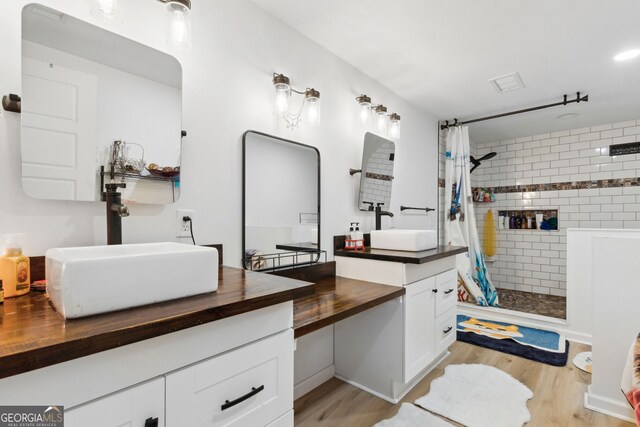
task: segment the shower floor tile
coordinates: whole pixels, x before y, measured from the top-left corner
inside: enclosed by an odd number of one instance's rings
[[[566,319],[566,297],[549,295],[513,290],[497,288],[499,299],[500,307],[507,309],[546,316],[562,319]]]

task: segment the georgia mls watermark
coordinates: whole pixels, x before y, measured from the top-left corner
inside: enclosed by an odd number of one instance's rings
[[[64,427],[64,407],[59,405],[57,406],[0,406],[0,427]]]

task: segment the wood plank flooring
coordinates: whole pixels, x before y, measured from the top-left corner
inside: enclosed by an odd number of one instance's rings
[[[590,381],[590,375],[579,370],[571,362],[575,354],[589,350],[588,346],[575,343],[571,343],[567,366],[558,368],[460,342],[456,342],[450,347],[451,355],[447,358],[405,396],[402,402],[411,402],[428,393],[431,381],[443,375],[444,369],[448,364],[479,363],[496,367],[508,373],[525,384],[534,392],[534,397],[527,403],[533,419],[526,427],[577,427],[586,426],[631,427],[632,424],[583,408],[584,393]],[[400,405],[393,405],[356,388],[335,378],[295,401],[295,427],[313,426],[350,427],[368,427],[384,419],[392,417],[398,410]]]

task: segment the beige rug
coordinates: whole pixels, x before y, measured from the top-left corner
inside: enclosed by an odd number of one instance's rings
[[[451,424],[410,403],[403,403],[395,416],[389,419],[377,423],[374,427],[451,427]]]

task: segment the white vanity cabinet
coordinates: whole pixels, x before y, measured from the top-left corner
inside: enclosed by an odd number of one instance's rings
[[[165,385],[164,376],[109,395],[73,409],[64,412],[65,427],[84,427],[88,426],[97,427],[132,426],[150,426],[165,427]]]
[[[65,409],[65,427],[118,427],[122,426],[145,427],[268,426],[293,427],[293,376],[294,364],[293,303],[289,301],[196,326],[10,377],[0,379],[0,403],[7,405],[62,405]]]
[[[218,426],[263,426],[276,420],[290,411],[293,400],[293,331],[289,330],[279,334],[166,375],[166,410],[167,426],[193,427]]]
[[[375,282],[375,276],[382,278],[385,284],[406,287],[405,296],[336,323],[335,328],[335,356],[336,376],[390,402],[396,403],[447,354],[447,349],[456,339],[456,305],[457,273],[455,269],[455,256],[438,259],[432,263],[412,264],[377,260],[340,257],[336,258],[338,275]]]

